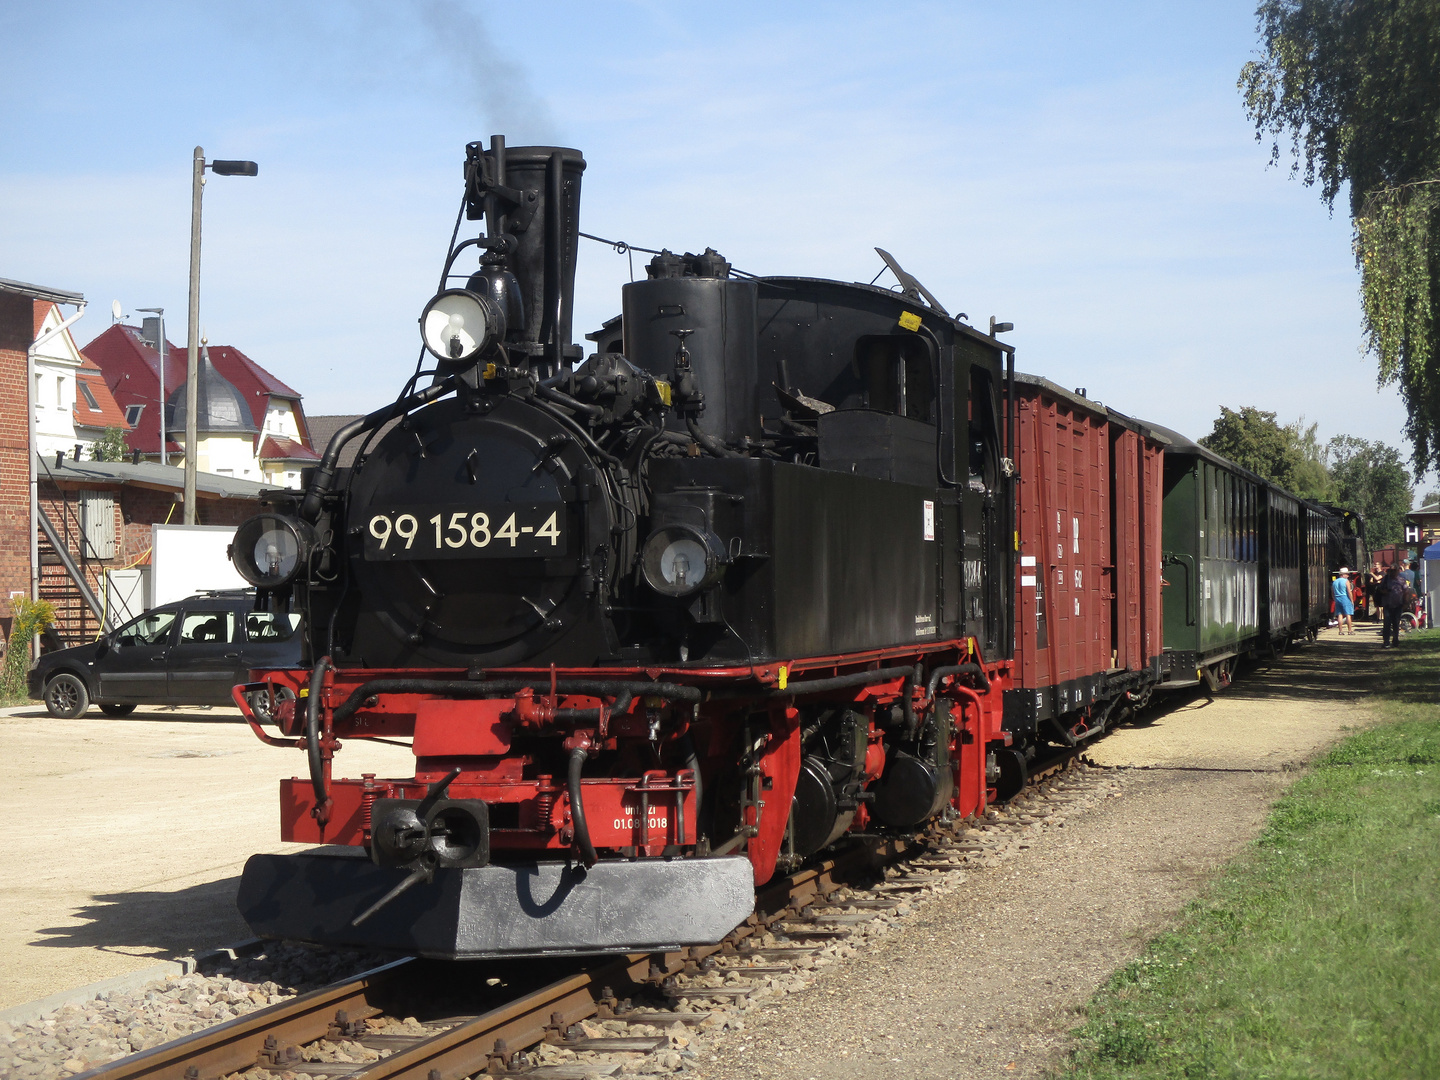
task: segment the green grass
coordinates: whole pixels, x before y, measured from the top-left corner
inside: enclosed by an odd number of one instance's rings
[[[1089,1005],[1076,1052],[1063,1075],[1080,1078],[1411,1078],[1440,1077],[1440,705],[1440,630],[1408,635],[1374,700],[1386,722],[1347,739],[1327,754],[1276,803],[1263,833],[1201,898],[1188,907],[1178,929],[1152,942],[1141,957],[1118,972]]]

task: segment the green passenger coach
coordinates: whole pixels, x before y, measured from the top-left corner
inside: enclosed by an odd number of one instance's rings
[[[1171,441],[1165,452],[1162,544],[1165,562],[1163,606],[1165,685],[1178,687],[1204,680],[1213,691],[1228,685],[1237,655],[1253,650],[1261,634],[1260,573],[1260,530],[1265,482],[1177,433],[1161,430]]]
[[[1172,431],[1156,428],[1172,442],[1165,450],[1163,521],[1163,628],[1162,688],[1193,686],[1202,681],[1214,692],[1228,684],[1240,656],[1274,655],[1293,641],[1308,638],[1326,621],[1315,583],[1325,577],[1323,560],[1318,568],[1315,537],[1324,534],[1323,510]]]

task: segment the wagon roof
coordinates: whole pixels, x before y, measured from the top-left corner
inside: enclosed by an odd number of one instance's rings
[[[1176,440],[1185,441],[1184,437],[1168,430],[1139,420],[1109,407],[1099,401],[1088,398],[1073,391],[1067,390],[1042,376],[1016,371],[1015,376],[1016,382],[1041,389],[1046,393],[1064,400],[1074,407],[1082,409],[1099,418],[1137,432],[1144,437],[1167,447]]]

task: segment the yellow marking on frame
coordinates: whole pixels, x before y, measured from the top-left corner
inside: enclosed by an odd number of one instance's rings
[[[917,314],[912,312],[905,312],[899,318],[898,322],[901,327],[912,332],[916,331],[920,328],[922,321],[921,317]]]
[[[778,670],[778,688],[782,690],[787,689],[789,671],[787,665],[781,665]]]
[[[672,406],[672,388],[668,382],[661,380],[656,380],[655,385],[660,398],[663,404],[667,407]]]
[[[483,379],[490,380],[497,377],[497,367],[493,362],[487,364],[484,370]]]

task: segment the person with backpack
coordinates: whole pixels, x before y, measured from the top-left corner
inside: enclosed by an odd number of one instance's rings
[[[1376,590],[1376,597],[1383,611],[1382,646],[1386,648],[1399,645],[1399,621],[1404,608],[1407,588],[1406,584],[1401,577],[1398,565],[1391,565]]]

